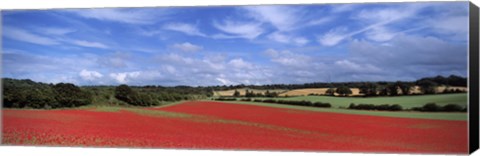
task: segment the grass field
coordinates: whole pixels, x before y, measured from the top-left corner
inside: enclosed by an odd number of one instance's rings
[[[401,105],[405,109],[416,107],[420,107],[429,102],[434,102],[440,105],[452,104],[467,105],[467,93],[460,93],[456,94],[447,94],[427,95],[407,96],[385,97],[370,97],[366,98],[360,97],[343,97],[321,96],[303,96],[282,98],[280,97],[275,99],[290,100],[294,100],[298,101],[305,100],[315,102],[329,102],[334,108],[343,107],[349,107],[350,103],[361,104],[359,103],[368,104],[397,104]],[[266,99],[265,97],[260,99]]]
[[[254,102],[232,101],[222,101],[223,103],[236,104],[252,105],[261,106],[281,108],[285,108],[299,110],[319,112],[324,112],[341,113],[345,114],[366,115],[378,116],[393,117],[407,118],[428,119],[451,120],[463,121],[467,121],[467,113],[463,113],[437,112],[426,112],[404,111],[395,112],[389,111],[377,111],[355,110],[348,109],[330,108],[323,108],[304,106],[298,106],[288,105],[276,104],[266,103]]]

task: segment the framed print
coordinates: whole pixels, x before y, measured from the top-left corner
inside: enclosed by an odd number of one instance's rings
[[[421,154],[468,154],[477,150],[479,140],[478,61],[478,7],[467,1],[423,2],[265,5],[87,8],[1,10],[1,25],[2,47],[1,57],[2,145],[20,146],[173,149],[333,152]]]

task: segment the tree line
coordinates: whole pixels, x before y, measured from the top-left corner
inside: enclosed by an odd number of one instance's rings
[[[38,108],[46,109],[72,107],[78,107],[94,103],[104,105],[144,106],[150,106],[159,105],[172,102],[184,100],[189,100],[204,99],[213,95],[213,88],[203,87],[175,86],[175,87],[149,86],[131,86],[126,85],[112,86],[84,86],[80,87],[70,83],[63,83],[51,84],[37,82],[27,79],[22,80],[7,78],[2,78],[3,94],[3,107],[8,108]]]
[[[151,86],[143,87],[131,87],[124,84],[116,87],[114,92],[115,98],[127,103],[127,104],[139,106],[149,106],[160,105],[166,102],[172,102],[184,100],[193,100],[204,99],[213,95],[213,93],[210,89],[206,88],[200,88],[184,86],[179,86],[170,88],[166,87],[155,87]]]
[[[271,92],[268,90],[266,90],[266,91],[262,93],[263,92],[258,92],[256,93],[252,90],[250,90],[246,89],[245,92],[244,97],[277,97],[278,95],[278,93],[276,92]],[[235,90],[232,96],[236,97],[240,97],[241,95],[241,93],[237,90]]]
[[[3,84],[3,107],[12,108],[44,108],[48,109],[52,108],[75,107],[86,105],[92,103],[92,94],[84,89],[82,89],[72,84],[68,83],[48,84],[44,83],[40,83],[29,80],[18,80],[6,78],[2,80]]]
[[[310,88],[336,88],[344,86],[351,88],[359,88],[365,84],[365,83],[369,83],[374,84],[380,86],[384,86],[388,84],[395,83],[397,82],[384,81],[370,82],[361,81],[356,82],[333,82],[329,83],[325,82],[318,82],[299,84],[277,84],[255,85],[247,85],[243,84],[235,85],[225,85],[209,86],[215,90],[232,90],[246,88],[264,90],[272,90],[277,89],[288,90]],[[446,77],[439,75],[440,76],[422,78],[415,81],[398,81],[404,83],[411,83],[417,85],[422,84],[420,85],[427,85],[425,86],[434,85],[438,86],[442,85],[447,86],[452,86],[467,87],[467,78],[455,75],[451,75]]]
[[[406,95],[419,94],[417,93],[413,93],[414,87],[417,86],[420,88],[421,94],[453,93],[461,93],[465,91],[458,89],[449,89],[448,86],[460,86],[467,87],[467,79],[454,75],[447,77],[440,76],[423,78],[413,82],[402,81],[390,82],[360,82],[338,83],[319,83],[305,84],[302,86],[306,88],[314,86],[320,88],[328,88],[324,95],[331,96],[335,96],[336,93],[339,96],[347,96],[353,93],[352,92],[351,88],[359,88],[360,93],[365,97],[376,96],[391,96]],[[254,93],[251,91],[246,90],[245,97],[276,97],[279,95],[275,92],[269,92],[268,90],[264,93]],[[443,92],[437,92],[437,87],[442,85],[447,87]],[[236,90],[232,96],[236,97],[240,97],[240,92]],[[310,95],[316,95],[315,93]]]
[[[191,100],[202,99],[213,96],[213,91],[244,88],[273,90],[274,89],[326,88],[331,88],[327,91],[327,95],[333,95],[336,93],[342,96],[346,96],[352,93],[350,88],[360,88],[360,91],[367,96],[375,96],[388,95],[393,96],[399,94],[398,89],[405,95],[411,94],[412,87],[416,85],[421,87],[422,93],[429,94],[435,93],[435,87],[440,85],[455,86],[467,86],[467,79],[459,76],[452,75],[448,77],[439,76],[423,78],[413,82],[365,82],[321,83],[289,84],[258,85],[214,86],[203,87],[179,86],[170,87],[150,85],[142,86],[129,86],[125,85],[115,86],[79,86],[69,83],[46,84],[48,83],[35,82],[29,79],[21,80],[9,78],[2,78],[3,88],[3,107],[24,108],[52,108],[75,107],[91,104],[124,105],[145,106],[160,105],[165,103],[183,100]],[[273,92],[256,93],[246,90],[245,97],[276,97],[279,93]],[[461,90],[445,90],[445,93],[463,92]],[[236,91],[233,96],[240,96],[240,92]]]

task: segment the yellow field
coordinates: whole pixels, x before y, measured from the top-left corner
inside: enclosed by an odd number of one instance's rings
[[[279,94],[279,96],[305,96],[311,94],[317,94],[322,95],[326,94],[326,91],[330,88],[310,88],[306,89],[298,89],[292,90]],[[361,91],[357,88],[351,88],[352,92],[351,96],[358,95],[364,95],[359,93]],[[336,93],[335,94],[336,96]]]
[[[269,90],[269,92],[276,92],[281,96],[306,96],[310,94],[312,94],[325,95],[328,88],[306,88],[306,89],[284,90]],[[446,88],[451,89],[459,89],[463,91],[468,91],[468,87],[462,87],[452,86],[448,87],[444,86],[440,86],[438,87],[437,87],[436,91],[440,93],[444,91]],[[229,90],[225,91],[215,91],[214,94],[216,96],[233,96],[235,90]],[[364,95],[358,92],[360,92],[359,88],[351,88],[352,92],[353,93],[349,96],[359,96]],[[421,91],[419,86],[415,86],[412,90],[411,94],[412,93],[420,94],[422,92]],[[252,91],[255,93],[264,93],[268,90],[247,89],[250,91]],[[246,88],[242,88],[244,89],[237,89],[237,91],[239,91],[241,96],[244,96]],[[399,94],[402,94],[400,89],[398,89]],[[337,95],[336,92],[335,95]]]
[[[292,90],[279,94],[279,96],[305,96],[311,94],[315,94],[324,95],[328,89],[329,88],[309,88],[307,89],[298,89]],[[441,86],[437,87],[436,91],[440,93],[444,91],[446,88],[451,89],[459,89],[463,91],[468,91],[468,88],[466,87],[462,87],[452,86],[448,87],[444,86]],[[353,93],[349,96],[355,96],[364,95],[358,92],[360,92],[359,88],[351,88],[352,92]],[[419,86],[415,86],[412,90],[412,93],[416,93],[420,95],[421,91]],[[402,94],[400,89],[397,91],[401,94]]]
[[[466,87],[452,86],[446,87],[448,86],[440,86],[436,88],[436,92],[438,93],[442,93],[444,90],[448,88],[449,89],[458,89],[462,91],[468,92],[468,88]],[[420,94],[421,92],[420,88],[419,86],[415,86],[412,91],[412,93],[415,93]]]
[[[450,87],[443,86],[439,86],[441,87],[437,87],[437,92],[442,92],[446,89],[448,88],[449,89],[455,89],[455,90],[457,89],[468,92],[468,88],[466,87],[448,86]]]

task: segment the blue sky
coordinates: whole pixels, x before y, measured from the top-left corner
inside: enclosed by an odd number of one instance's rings
[[[422,77],[453,74],[467,76],[468,10],[468,2],[425,2],[419,3],[326,4],[320,5],[277,5],[243,6],[181,7],[138,8],[57,9],[53,10],[2,10],[2,77],[18,78],[50,83],[67,82],[83,85],[114,85],[119,84],[142,85],[148,84],[169,86],[178,85],[204,86],[211,85],[294,83],[357,81],[381,81],[414,80]]]

